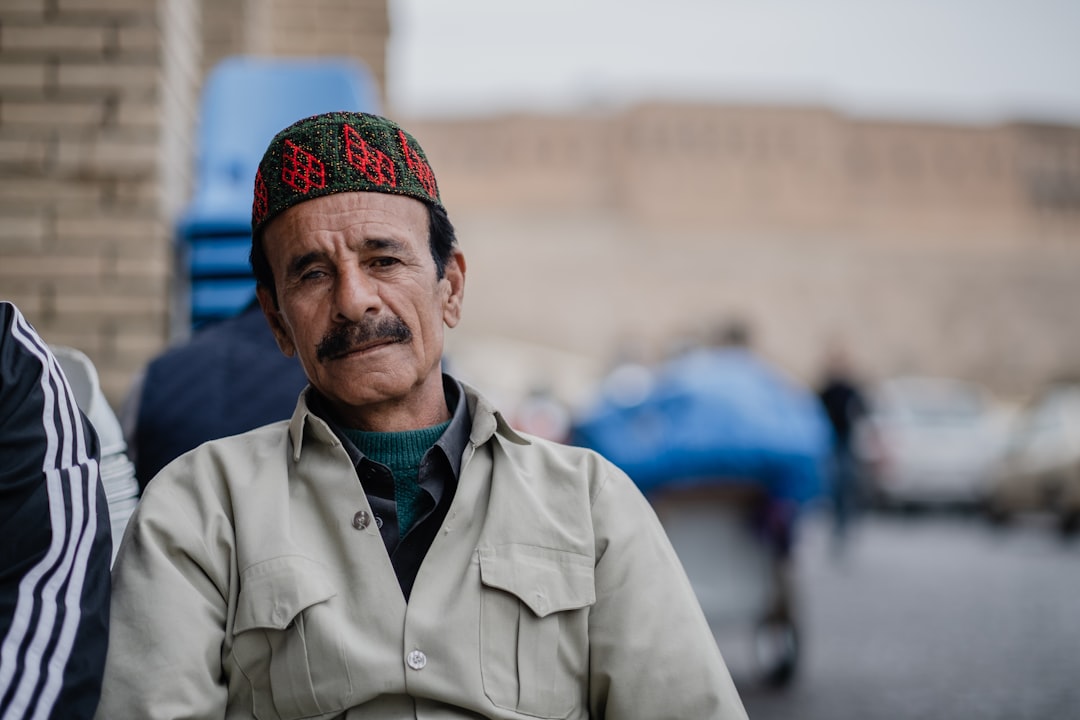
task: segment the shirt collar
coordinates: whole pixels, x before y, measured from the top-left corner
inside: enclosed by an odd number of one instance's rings
[[[461,385],[457,380],[444,373],[443,378],[444,391],[448,406],[453,408],[450,424],[436,443],[444,452],[451,466],[455,477],[459,476],[462,458],[470,433],[471,426],[469,410],[465,401],[465,395]]]
[[[480,446],[497,434],[516,444],[530,444],[527,440],[516,433],[489,401],[473,388],[444,373],[443,383],[448,405],[453,407],[450,424],[436,444],[444,452],[456,476],[460,474],[463,453],[468,445]],[[289,431],[294,462],[299,462],[305,440],[333,446],[343,445],[355,464],[357,458],[351,455],[356,452],[351,443],[343,442],[333,428],[332,422],[324,418],[326,414],[321,407],[321,398],[310,385],[300,395],[289,425]]]
[[[512,429],[503,416],[486,397],[466,383],[458,383],[464,391],[465,397],[472,420],[471,432],[468,444],[478,447],[489,441],[493,436],[497,434],[515,444],[528,445],[532,443]]]

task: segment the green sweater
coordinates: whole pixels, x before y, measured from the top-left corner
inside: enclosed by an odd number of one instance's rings
[[[388,467],[393,475],[399,537],[404,537],[415,520],[419,510],[420,488],[418,482],[419,468],[426,452],[435,444],[449,425],[449,421],[440,424],[417,430],[398,432],[372,432],[343,428],[344,433],[365,456]]]

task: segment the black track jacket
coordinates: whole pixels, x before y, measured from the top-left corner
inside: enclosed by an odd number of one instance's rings
[[[99,443],[93,429],[77,407],[73,393],[48,347],[12,303],[0,301],[0,720],[76,720],[92,718],[98,704],[108,636],[111,542],[108,510],[99,472]]]

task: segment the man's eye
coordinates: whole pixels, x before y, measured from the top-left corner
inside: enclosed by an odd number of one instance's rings
[[[389,267],[397,264],[401,261],[394,257],[379,257],[372,260],[372,265],[376,267]]]
[[[327,273],[325,271],[318,269],[312,269],[305,272],[301,275],[301,280],[307,281],[308,280],[316,280],[321,278],[326,277]]]

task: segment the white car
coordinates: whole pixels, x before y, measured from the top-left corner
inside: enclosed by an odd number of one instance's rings
[[[1010,416],[995,400],[988,390],[976,383],[954,378],[907,376],[881,381],[870,393],[868,415],[857,429],[856,448],[868,472],[869,490],[874,500],[887,507],[938,506],[977,506],[984,500],[990,478],[1007,442]]]
[[[1080,381],[1054,383],[1045,388],[1024,411],[993,481],[987,501],[987,509],[992,519],[1003,522],[1017,514],[1035,512],[1050,512],[1057,516],[1063,533],[1070,534],[1080,530]]]

